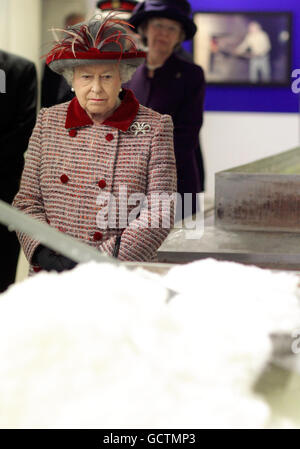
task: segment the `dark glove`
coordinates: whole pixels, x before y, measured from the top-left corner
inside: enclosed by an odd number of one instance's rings
[[[74,268],[78,264],[70,259],[62,255],[58,254],[54,251],[40,244],[35,251],[32,259],[32,263],[39,266],[43,269],[47,271],[55,271],[60,272]]]

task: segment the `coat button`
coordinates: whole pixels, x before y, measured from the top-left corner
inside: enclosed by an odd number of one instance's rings
[[[61,175],[60,179],[63,184],[67,183],[69,181],[69,177],[65,174]]]
[[[40,272],[42,269],[41,267],[37,266],[33,266],[33,271],[36,273]]]
[[[106,140],[110,142],[110,140],[111,142],[114,138],[113,134],[109,133],[110,134],[107,134],[105,138],[106,138]]]
[[[99,181],[98,184],[99,188],[104,189],[106,186],[106,181],[103,179]]]
[[[93,238],[94,241],[98,241],[102,240],[103,236],[104,235],[100,232],[95,232]]]
[[[77,134],[77,130],[75,129],[70,129],[69,132],[69,136],[71,137],[75,137]]]

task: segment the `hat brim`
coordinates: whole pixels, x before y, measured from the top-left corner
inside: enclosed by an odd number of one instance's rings
[[[86,65],[105,64],[117,63],[122,62],[134,67],[138,67],[140,65],[144,62],[146,57],[146,53],[141,51],[125,54],[127,53],[105,52],[99,53],[95,57],[91,57],[92,51],[88,52],[77,52],[75,59],[73,52],[66,52],[62,55],[57,56],[53,55],[47,58],[46,63],[54,72],[61,74],[67,69],[74,68],[80,66]]]
[[[128,23],[131,16],[132,12],[124,11],[117,11],[119,10],[115,11],[114,18],[115,18],[127,21]],[[100,15],[103,17],[105,17],[109,15],[113,11],[109,10],[102,10],[98,8],[97,8],[95,12],[95,15]]]
[[[151,18],[156,17],[161,17],[170,19],[179,22],[183,26],[185,34],[185,40],[189,40],[193,38],[197,30],[197,26],[195,24],[192,19],[179,13],[177,10],[170,8],[170,9],[159,11],[143,11],[139,12],[135,15],[130,18],[129,23],[135,27],[135,31],[138,32],[138,27],[145,21]]]

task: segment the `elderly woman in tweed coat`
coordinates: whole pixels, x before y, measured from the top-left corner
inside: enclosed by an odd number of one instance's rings
[[[49,53],[46,61],[50,68],[66,77],[77,95],[72,101],[41,110],[29,144],[24,170],[19,191],[14,200],[15,207],[37,219],[112,256],[118,257],[122,261],[155,261],[157,250],[168,234],[173,222],[173,201],[165,208],[160,197],[170,198],[176,189],[176,169],[173,145],[173,127],[171,118],[140,105],[130,90],[121,89],[121,84],[129,79],[137,67],[145,59],[145,54],[137,50],[122,21],[110,16],[103,20],[95,20],[63,30],[63,37]],[[18,234],[24,253],[36,272],[41,269],[61,271],[71,268],[76,264],[67,258],[50,250],[26,235]]]

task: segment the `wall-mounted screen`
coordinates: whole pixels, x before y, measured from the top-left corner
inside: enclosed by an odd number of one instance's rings
[[[198,29],[193,42],[194,61],[203,67],[207,82],[211,84],[240,84],[263,85],[290,85],[291,69],[291,14],[287,12],[196,12],[193,17]]]

